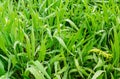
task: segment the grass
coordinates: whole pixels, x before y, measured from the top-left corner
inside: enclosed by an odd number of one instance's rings
[[[120,43],[119,41],[120,37],[120,10],[119,1],[115,0],[0,0],[0,79],[120,79]]]

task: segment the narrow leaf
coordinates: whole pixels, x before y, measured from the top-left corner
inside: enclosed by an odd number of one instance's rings
[[[93,75],[92,79],[97,79],[104,71],[103,70],[99,70]]]

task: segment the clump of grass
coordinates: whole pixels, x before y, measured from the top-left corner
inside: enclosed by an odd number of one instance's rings
[[[118,79],[120,76],[120,56],[119,52],[120,44],[119,40],[120,38],[120,16],[119,1],[115,0],[85,0],[0,0],[0,79],[29,79],[33,78],[34,79]],[[103,48],[106,51],[102,51]]]

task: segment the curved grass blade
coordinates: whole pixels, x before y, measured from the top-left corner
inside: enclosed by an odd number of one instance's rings
[[[74,22],[69,19],[65,19],[65,21],[67,21],[71,26],[72,27],[78,31],[79,30],[77,26],[76,26]]]
[[[5,72],[4,66],[1,60],[0,61],[0,76],[4,74]]]
[[[103,70],[99,70],[93,75],[92,79],[97,79],[104,71]]]
[[[74,56],[72,52],[71,54],[71,52],[67,47],[62,38],[61,38],[57,36],[54,37],[57,39],[61,46],[63,46],[63,48],[65,48],[70,54]]]

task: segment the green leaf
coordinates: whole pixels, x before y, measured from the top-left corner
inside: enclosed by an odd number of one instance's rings
[[[39,70],[40,71],[49,79],[51,79],[47,72],[46,71],[44,67],[39,61],[36,61],[32,63],[34,63],[34,64]]]
[[[93,75],[92,79],[97,79],[104,71],[103,70],[99,70]]]
[[[28,67],[25,72],[26,77],[30,71],[33,75],[34,75],[35,79],[44,79],[48,78],[46,79],[51,79],[47,72],[46,71],[43,65],[38,61],[32,61],[28,63]],[[46,78],[45,77],[46,75]]]
[[[26,49],[28,58],[31,59],[32,58],[31,53],[31,47],[30,40],[28,36],[24,31],[23,29],[23,32],[26,39]]]
[[[114,70],[116,70],[120,72],[120,68],[114,68]]]
[[[110,73],[111,77],[111,79],[114,79],[114,77],[112,73]]]
[[[5,46],[5,39],[2,33],[0,31],[0,49],[2,49],[4,53],[8,54],[7,53],[7,50]]]
[[[86,76],[88,76],[89,75],[84,68],[82,68],[79,64],[78,59],[74,59],[75,63],[75,65],[80,75],[83,76],[83,74]],[[83,77],[83,78],[84,78],[85,77]]]
[[[16,56],[12,54],[10,55],[9,56],[9,57],[12,63],[13,67],[16,65],[17,61]]]
[[[62,38],[55,36],[57,37],[55,37],[64,48],[68,50],[67,47]]]
[[[50,64],[52,64],[56,61],[63,60],[65,58],[60,55],[62,54],[59,54],[50,59]]]
[[[32,59],[34,57],[35,49],[35,37],[34,32],[34,28],[32,26],[31,33],[31,43],[32,53],[31,51]]]
[[[98,68],[104,65],[104,63],[100,57],[97,64],[94,68],[94,71],[97,67]]]
[[[45,41],[47,40],[43,40],[41,43],[39,55],[39,58],[37,58],[41,61],[45,61],[44,60],[46,53],[46,48]]]
[[[62,38],[61,38],[57,36],[54,37],[57,39],[61,46],[63,46],[63,48],[64,48],[72,55],[73,55],[69,49],[67,47]]]
[[[0,61],[0,76],[6,73],[5,72],[4,66],[1,60]]]
[[[26,72],[29,72],[27,71],[31,72],[31,75],[32,73],[35,78],[36,79],[45,79],[45,78],[41,72],[42,71],[39,71],[36,67],[32,65],[31,67],[27,68]]]
[[[74,22],[69,19],[65,19],[65,21],[67,21],[71,26],[72,27],[78,31],[79,30],[77,26],[76,26]]]

